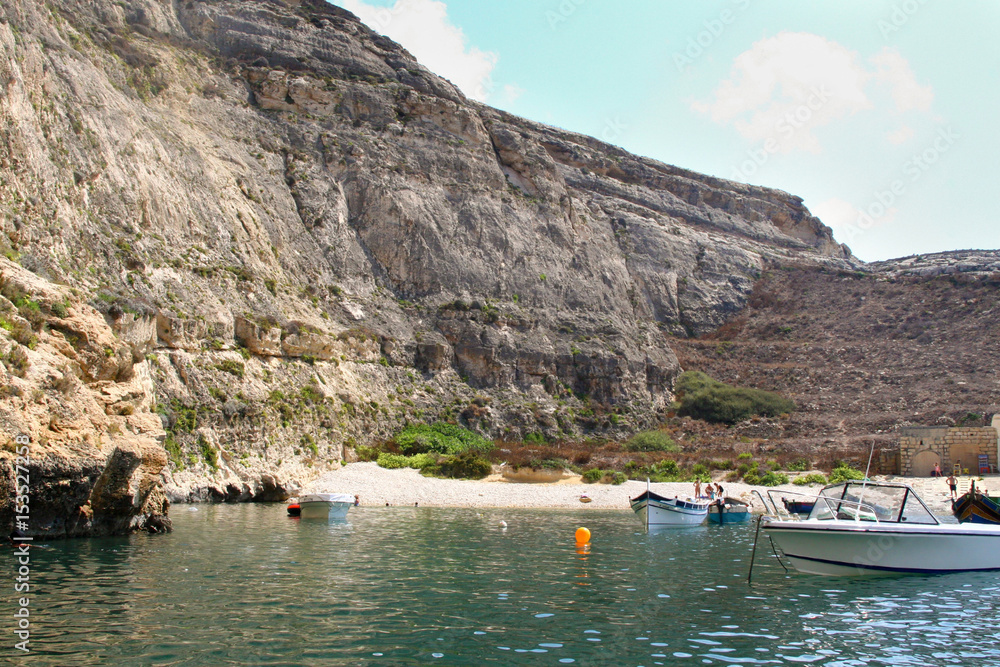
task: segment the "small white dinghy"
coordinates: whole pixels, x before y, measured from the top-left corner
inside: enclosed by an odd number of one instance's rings
[[[352,495],[340,493],[316,493],[299,496],[300,518],[305,519],[334,520],[346,520],[348,512],[355,500]]]

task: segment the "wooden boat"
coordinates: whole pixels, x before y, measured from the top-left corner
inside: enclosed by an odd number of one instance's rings
[[[711,523],[723,524],[744,523],[749,522],[751,515],[750,509],[748,504],[741,500],[729,497],[714,501],[709,508],[708,518]]]
[[[689,499],[667,498],[655,493],[648,489],[635,498],[631,499],[630,504],[634,512],[642,518],[647,527],[674,526],[694,526],[699,525],[706,519],[710,502]]]
[[[942,524],[910,486],[875,482],[846,482],[825,487],[821,492],[809,517],[803,520],[779,514],[765,517],[760,526],[799,572],[826,575],[864,575],[894,573],[938,573],[989,570],[1000,570],[1000,525],[985,525],[969,523]]]
[[[970,491],[952,502],[952,510],[955,517],[962,523],[1000,524],[1000,498],[992,497],[981,493],[973,487]]]

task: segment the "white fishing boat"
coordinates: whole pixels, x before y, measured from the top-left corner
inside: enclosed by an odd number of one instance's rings
[[[356,502],[353,495],[339,493],[317,493],[300,496],[298,500],[300,519],[341,520],[346,520],[349,509]]]
[[[825,487],[816,498],[815,504],[807,519],[779,512],[773,497],[770,502],[775,511],[759,525],[797,571],[825,575],[865,575],[895,573],[941,573],[1000,569],[1000,525],[942,523],[908,485],[873,482],[846,482]]]
[[[693,526],[700,525],[708,515],[709,501],[663,497],[651,491],[647,486],[647,490],[635,498],[631,499],[630,504],[633,510],[644,522],[647,527],[672,526]]]

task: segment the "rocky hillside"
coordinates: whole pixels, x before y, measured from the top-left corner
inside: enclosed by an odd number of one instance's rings
[[[717,331],[700,338],[674,341],[673,346],[684,368],[704,371],[721,380],[778,391],[794,399],[800,408],[787,419],[760,422],[737,427],[738,435],[767,439],[768,447],[807,452],[829,449],[866,456],[873,439],[891,445],[898,427],[910,425],[989,425],[992,414],[1000,413],[1000,384],[997,380],[1000,357],[997,323],[1000,312],[1000,280],[995,253],[945,253],[880,263],[864,271],[832,271],[807,267],[788,267],[764,273],[745,310]]]
[[[492,437],[618,435],[653,424],[665,414],[679,366],[671,341],[709,333],[741,312],[763,271],[793,263],[836,272],[860,266],[792,194],[711,178],[633,155],[593,139],[530,122],[470,101],[398,46],[322,0],[137,1],[9,0],[0,7],[0,240],[4,277],[24,293],[0,302],[10,315],[0,337],[6,393],[0,402],[4,471],[11,472],[17,434],[33,438],[37,471],[56,470],[34,492],[56,496],[66,480],[78,489],[67,507],[93,508],[118,451],[159,439],[170,461],[162,473],[164,488],[173,499],[274,499],[351,455],[355,446],[386,437],[408,421],[457,420]],[[90,342],[50,307],[65,297],[74,316],[85,317],[118,369],[115,375],[91,370]],[[62,411],[88,423],[69,431],[44,415]],[[128,525],[147,517],[142,493],[132,494]],[[144,454],[128,486],[160,465]],[[26,302],[41,304],[34,322],[23,316]],[[52,388],[57,373],[75,392]],[[34,530],[60,532],[49,520]],[[119,401],[101,399],[109,386]]]

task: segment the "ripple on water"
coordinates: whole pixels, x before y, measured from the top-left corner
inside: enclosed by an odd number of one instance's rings
[[[581,557],[568,539],[581,521],[578,511],[479,511],[400,508],[355,508],[348,524],[326,525],[286,519],[283,506],[201,506],[198,512],[175,512],[174,534],[58,543],[33,555],[32,578],[45,595],[32,599],[39,607],[32,665],[105,664],[235,665],[352,664],[366,660],[380,664],[470,664],[487,654],[506,664],[600,664],[610,654],[624,664],[662,664],[691,659],[723,664],[811,663],[844,664],[862,652],[869,664],[1000,664],[994,627],[1000,623],[994,578],[983,574],[840,581],[785,574],[775,562],[758,563],[752,590],[717,583],[746,573],[736,560],[748,560],[753,535],[739,527],[646,534],[635,530],[634,517],[622,512],[590,510],[585,513],[594,541],[591,551]],[[495,530],[501,518],[519,527],[516,536]]]

